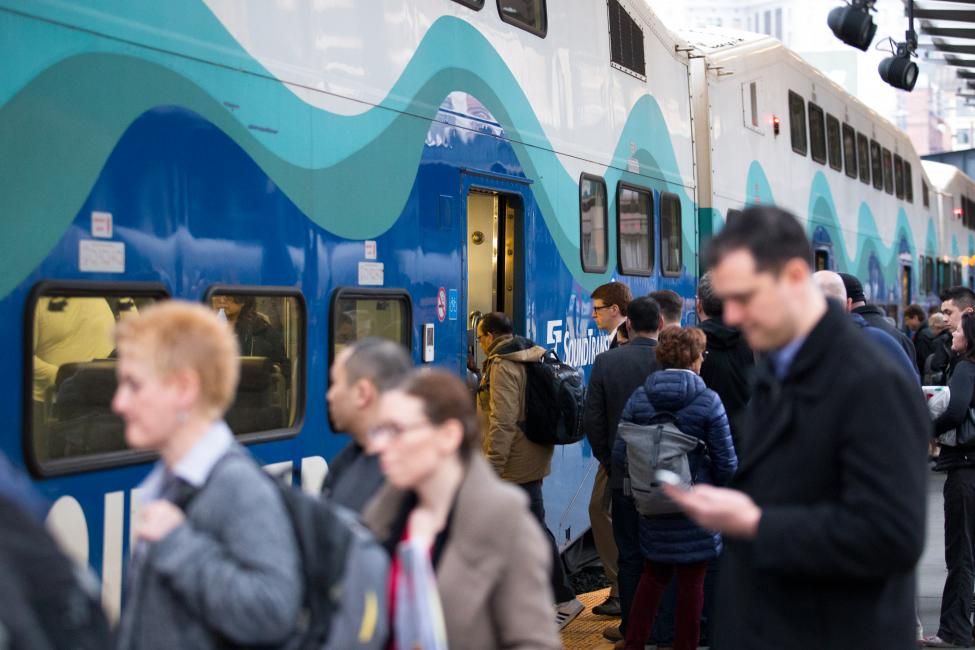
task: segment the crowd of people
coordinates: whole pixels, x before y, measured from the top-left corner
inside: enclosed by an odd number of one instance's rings
[[[795,217],[775,207],[751,207],[710,240],[696,299],[697,327],[683,326],[684,300],[671,290],[634,297],[626,284],[610,281],[592,292],[592,318],[612,342],[593,362],[582,412],[582,428],[597,465],[589,506],[593,537],[610,590],[592,613],[621,619],[602,633],[619,648],[642,649],[650,641],[690,650],[703,642],[719,649],[965,647],[972,642],[975,535],[968,519],[975,503],[975,293],[959,286],[946,291],[937,314],[911,305],[901,331],[867,300],[856,276],[813,270],[811,244]],[[0,547],[7,592],[23,587],[0,618],[0,648],[80,647],[146,648],[327,647],[341,637],[361,648],[547,649],[560,647],[559,632],[583,611],[545,521],[543,486],[555,449],[525,433],[529,368],[546,354],[501,312],[488,313],[477,324],[476,339],[486,356],[474,399],[466,382],[443,370],[413,368],[408,350],[388,340],[364,339],[345,347],[331,364],[327,402],[331,427],[351,439],[336,457],[312,506],[349,514],[344,545],[332,545],[335,531],[313,534],[282,487],[237,442],[222,418],[235,397],[242,341],[235,326],[254,321],[245,304],[223,301],[221,310],[167,300],[114,325],[119,385],[111,407],[123,419],[128,447],[156,452],[160,458],[139,487],[121,619],[112,633],[84,582],[61,558],[39,523],[43,510],[12,469],[0,464],[0,510],[23,531],[19,544]],[[929,451],[940,440],[935,469],[948,473],[944,488],[947,574],[938,634],[923,638],[917,617],[915,567],[923,548]],[[364,533],[383,549],[378,594],[345,574],[337,601],[321,600],[308,562],[310,542],[346,550]],[[944,384],[950,397],[937,416],[926,410],[922,385]],[[44,592],[32,586],[31,567],[42,561],[61,577]],[[364,613],[351,620],[340,603],[363,591]],[[250,326],[246,346],[265,345],[258,327]]]

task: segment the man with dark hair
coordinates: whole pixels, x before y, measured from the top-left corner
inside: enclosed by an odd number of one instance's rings
[[[922,308],[916,304],[911,304],[904,310],[904,325],[911,334],[916,354],[915,363],[923,376],[925,363],[928,357],[933,353],[935,336],[927,322],[927,316]]]
[[[382,393],[397,385],[411,370],[412,362],[408,352],[402,345],[386,339],[368,338],[358,341],[340,351],[330,368],[330,383],[327,393],[328,413],[333,431],[348,433],[353,439],[332,461],[322,487],[322,496],[360,513],[384,481],[376,456],[369,455],[366,450],[369,433],[376,424],[377,406]]]
[[[700,374],[706,385],[719,395],[727,413],[736,447],[738,443],[737,416],[749,401],[749,376],[754,364],[754,355],[739,330],[725,325],[722,319],[724,306],[714,293],[710,272],[700,278],[697,295],[697,311],[701,327],[707,338],[707,356],[702,365]]]
[[[592,610],[597,614],[622,615],[624,631],[632,601],[643,567],[638,535],[638,517],[632,501],[622,496],[623,482],[622,469],[611,465],[612,451],[621,414],[629,397],[656,368],[655,349],[660,322],[660,311],[656,301],[649,297],[639,297],[628,304],[627,311],[628,344],[596,355],[588,385],[584,415],[584,429],[599,465],[593,488],[589,511],[597,549],[611,583],[618,582],[618,588],[610,592],[616,603],[608,601],[602,605],[603,611]],[[623,636],[612,626],[603,633],[610,640],[619,640]],[[606,611],[609,604],[615,604],[616,614]],[[610,502],[612,517],[606,515]]]
[[[620,282],[611,282],[599,286],[592,292],[591,297],[593,302],[592,311],[592,316],[599,330],[609,333],[611,339],[610,350],[626,343],[626,330],[624,326],[627,314],[627,306],[633,298],[629,286]]]
[[[803,227],[791,214],[774,207],[751,207],[714,237],[706,254],[715,294],[723,302],[725,323],[740,327],[752,349],[766,353],[757,366],[752,398],[742,418],[740,464],[731,489],[698,484],[691,492],[665,487],[667,493],[702,527],[723,533],[725,545],[715,610],[714,646],[723,650],[851,648],[882,650],[915,646],[914,569],[923,548],[927,483],[925,453],[931,426],[921,392],[850,320],[838,304],[829,304],[812,281],[812,251]]]
[[[975,292],[963,286],[955,286],[945,290],[940,294],[942,314],[947,318],[948,326],[947,331],[953,333],[961,327],[961,319],[964,314],[975,311]],[[930,364],[929,375],[935,378],[936,383],[945,385],[958,357],[951,350],[951,337],[942,337],[940,344],[936,342]],[[926,369],[922,369],[923,374]]]
[[[673,326],[680,327],[682,322],[683,308],[683,301],[680,295],[671,290],[658,290],[650,293],[649,296],[655,300],[659,305],[663,321],[661,329],[664,327]]]
[[[556,602],[556,618],[561,630],[584,609],[567,578],[554,537],[546,526],[542,487],[544,477],[549,475],[554,446],[536,444],[525,435],[520,424],[525,418],[525,400],[527,380],[526,364],[538,362],[546,350],[525,337],[514,335],[511,319],[503,312],[492,312],[483,316],[477,327],[477,339],[485,355],[477,397],[477,407],[485,426],[482,447],[487,460],[501,478],[519,486],[529,497],[531,510],[547,535],[553,556],[552,587]]]
[[[887,319],[886,313],[879,306],[866,303],[864,291],[861,283],[856,276],[846,273],[838,273],[845,287],[848,303],[848,313],[860,315],[869,326],[881,329],[897,341],[909,359],[916,360],[916,351],[910,339]]]

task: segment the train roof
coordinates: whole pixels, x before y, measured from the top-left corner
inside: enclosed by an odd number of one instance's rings
[[[970,186],[975,184],[975,181],[970,178],[956,166],[934,161],[922,160],[922,166],[931,184],[932,188],[942,193],[946,193],[950,185],[956,181],[960,181]]]

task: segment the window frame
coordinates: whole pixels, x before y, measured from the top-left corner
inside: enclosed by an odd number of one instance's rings
[[[904,162],[900,155],[895,153],[893,157],[894,187],[897,198],[903,200],[905,197],[904,183],[905,179],[903,166]],[[898,184],[898,175],[901,181]],[[900,170],[900,174],[898,174],[898,169]]]
[[[893,159],[893,155],[890,149],[882,147],[883,182],[884,180],[884,191],[890,195],[894,195],[894,180]]]
[[[865,135],[857,131],[856,133],[858,164],[858,170],[859,180],[863,183],[869,186],[871,183],[871,169],[870,146],[870,139]]]
[[[620,71],[645,81],[647,80],[646,71],[647,66],[645,36],[643,28],[636,19],[622,4],[619,0],[607,0],[607,17],[609,24],[610,65]],[[639,33],[640,37],[639,51],[641,56],[642,70],[638,70],[633,67],[626,66],[622,45],[622,21],[616,20],[616,33],[618,42],[614,44],[614,18],[613,14],[614,8],[618,11],[617,19],[624,13],[632,25]],[[620,55],[620,62],[614,58],[617,44]],[[632,54],[637,51],[633,48],[630,53]],[[631,62],[636,63],[635,59]]]
[[[604,273],[608,269],[609,251],[609,239],[608,235],[610,226],[609,219],[608,189],[604,178],[584,171],[580,176],[578,194],[579,222],[579,228],[580,240],[579,245],[580,261],[583,272],[588,273]],[[591,267],[587,267],[583,247],[583,207],[582,203],[583,197],[582,191],[584,181],[588,180],[597,182],[602,185],[605,202],[604,211],[606,222],[604,232],[605,232],[604,251],[604,262],[602,266]]]
[[[457,3],[465,6],[475,11],[480,11],[484,6],[485,0],[452,0]]]
[[[904,183],[905,199],[910,203],[914,203],[913,184],[913,173],[911,164],[905,159],[903,160],[904,178]]]
[[[841,134],[843,161],[845,174],[850,178],[856,180],[859,172],[857,142],[857,133],[850,124],[843,122],[841,125]],[[852,139],[852,164],[851,166],[846,146],[847,139],[847,135],[850,135]]]
[[[616,199],[617,247],[617,264],[621,275],[649,277],[653,274],[656,261],[655,252],[656,230],[654,217],[655,203],[653,189],[622,181],[617,182]],[[649,267],[645,270],[630,270],[624,267],[623,260],[622,223],[620,206],[622,192],[625,190],[647,195],[649,199],[649,211],[647,215],[648,235],[648,257]]]
[[[870,154],[871,170],[872,186],[879,191],[883,191],[884,186],[883,173],[882,148],[878,141],[870,139]],[[876,156],[874,155],[876,151]]]
[[[922,177],[922,204],[924,208],[930,208],[930,189],[927,183]]]
[[[327,318],[328,337],[327,341],[328,369],[331,369],[335,356],[335,330],[333,318],[338,301],[347,298],[358,298],[372,300],[383,298],[393,300],[404,300],[406,306],[405,315],[401,332],[409,343],[408,350],[411,360],[414,356],[415,344],[413,334],[413,310],[412,295],[404,288],[387,287],[379,288],[363,287],[352,285],[343,285],[333,289],[329,300]]]
[[[829,167],[837,171],[843,171],[843,143],[841,123],[833,114],[826,113],[825,127],[827,140],[827,154]],[[836,152],[834,156],[834,143],[831,137],[831,125],[835,125],[833,133],[836,135]]]
[[[296,298],[303,315],[304,321],[299,335],[297,357],[302,361],[302,370],[299,374],[296,388],[299,392],[295,407],[296,411],[295,423],[291,427],[233,435],[235,440],[246,445],[298,436],[303,426],[307,407],[308,361],[307,347],[308,315],[307,303],[302,293],[296,286],[241,285],[229,284],[212,284],[207,287],[201,299],[205,306],[210,306],[214,294],[226,294],[267,298],[279,297],[288,298]]]
[[[659,232],[660,252],[660,274],[665,277],[680,277],[681,271],[683,264],[683,250],[682,229],[683,223],[682,206],[680,198],[677,194],[670,192],[659,192],[659,207],[658,211],[660,222]],[[672,200],[677,206],[677,235],[679,240],[678,253],[678,269],[676,272],[667,270],[664,266],[663,261],[663,209],[665,201]]]
[[[807,108],[805,99],[797,92],[790,90],[788,92],[788,111],[790,122],[790,137],[792,149],[794,152],[805,157],[808,153],[809,148]],[[794,125],[795,117],[793,114],[793,103],[801,107],[802,129],[797,129]],[[803,136],[801,146],[797,146],[795,135],[799,133]]]
[[[497,0],[496,4],[499,16],[503,22],[510,24],[544,39],[547,34],[548,23],[547,20],[547,0],[537,0],[541,4],[542,12],[542,21],[543,25],[540,29],[505,14],[501,7],[503,0]]]
[[[53,294],[68,297],[152,297],[159,302],[172,299],[172,295],[164,284],[157,282],[63,280],[41,280],[31,290],[26,303],[23,335],[24,347],[22,411],[21,442],[26,463],[31,474],[40,479],[145,463],[158,458],[158,453],[151,451],[127,449],[64,459],[41,461],[37,458],[33,436],[33,391],[29,388],[33,383],[33,356],[34,347],[33,330],[37,304],[40,298]]]
[[[826,134],[826,114],[822,107],[812,102],[808,102],[808,109],[809,135],[809,142],[810,156],[813,161],[823,165],[827,165],[828,151],[828,146]],[[814,133],[814,122],[812,118],[814,112],[820,114],[822,127],[821,137],[817,138]],[[822,148],[822,153],[821,158],[816,155],[816,146],[817,142]]]

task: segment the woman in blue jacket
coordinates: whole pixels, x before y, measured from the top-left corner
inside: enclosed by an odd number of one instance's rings
[[[701,329],[670,327],[660,333],[656,353],[660,370],[650,375],[642,387],[631,395],[621,419],[638,424],[649,424],[658,413],[671,413],[682,433],[700,438],[707,446],[704,452],[692,452],[690,460],[695,483],[722,485],[728,482],[737,468],[737,460],[724,407],[717,394],[706,387],[699,374],[706,347],[706,337]],[[639,534],[645,565],[632,605],[625,640],[625,649],[642,650],[652,628],[663,593],[675,573],[677,581],[677,606],[675,626],[674,650],[694,650],[698,645],[704,594],[704,581],[708,563],[720,554],[721,536],[699,527],[681,513],[641,518]],[[625,454],[625,446],[619,438],[614,452]]]

